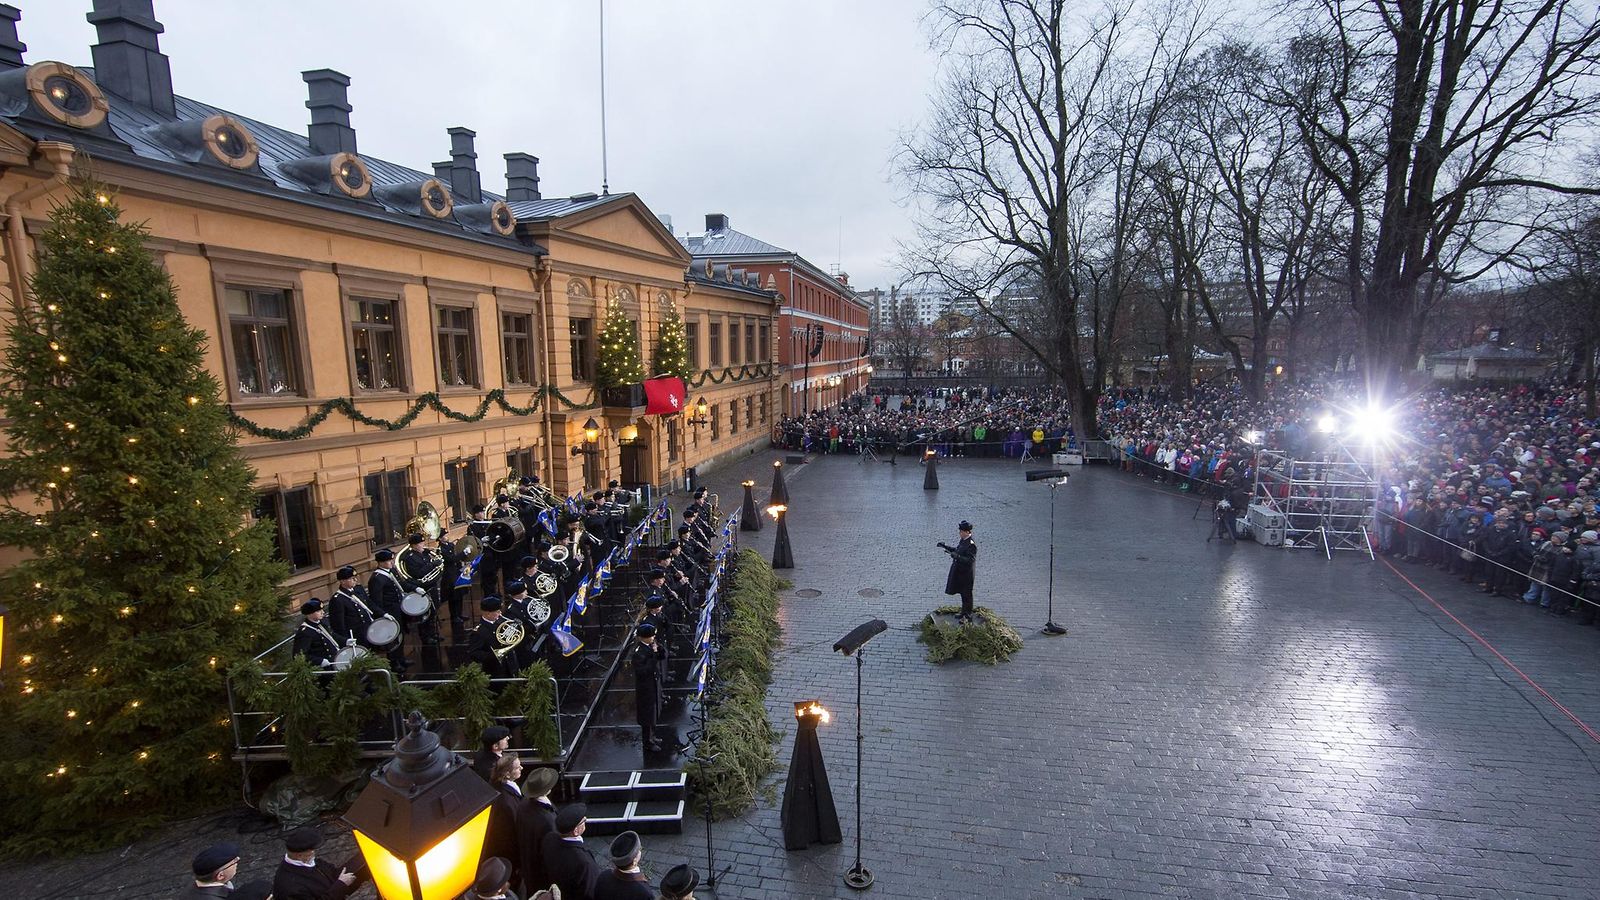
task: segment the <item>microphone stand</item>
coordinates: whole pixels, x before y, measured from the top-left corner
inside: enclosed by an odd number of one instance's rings
[[[1053,597],[1055,540],[1056,498],[1057,490],[1061,483],[1061,479],[1051,479],[1050,484],[1050,504],[1051,510],[1050,525],[1049,568],[1047,600],[1047,621],[1041,630],[1045,634],[1055,636],[1067,634],[1067,629],[1053,621]]]
[[[854,864],[844,877],[846,885],[855,890],[866,890],[874,883],[874,875],[861,863],[862,835],[862,788],[863,774],[862,763],[864,739],[862,715],[862,674],[864,647],[860,647],[855,650],[857,683],[856,710],[857,714],[856,735],[856,854]]]

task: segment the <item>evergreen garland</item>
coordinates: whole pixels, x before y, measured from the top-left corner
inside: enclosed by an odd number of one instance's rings
[[[715,709],[697,754],[711,763],[689,766],[690,784],[702,803],[707,796],[717,817],[740,816],[752,806],[761,782],[779,767],[772,745],[779,735],[769,722],[764,702],[771,677],[771,655],[778,642],[778,590],[788,586],[758,552],[744,548],[735,558],[720,601],[726,605],[725,642],[716,655],[715,682],[710,689]]]
[[[693,373],[688,355],[688,346],[683,322],[675,306],[669,308],[664,315],[659,328],[656,350],[652,358],[653,374],[659,376],[674,376],[687,380]]]
[[[613,299],[608,306],[605,322],[599,336],[595,385],[601,390],[639,383],[644,380],[636,323],[628,317],[620,302]]]
[[[953,617],[961,612],[959,605],[946,605],[938,608],[922,620],[918,639],[928,647],[927,658],[930,662],[940,663],[955,659],[984,663],[990,665],[1006,660],[1023,647],[1023,641],[1019,633],[992,609],[985,606],[975,607],[977,621],[970,625],[952,624],[937,617],[941,614]]]
[[[12,455],[0,462],[0,492],[13,499],[0,513],[0,544],[22,549],[28,557],[0,574],[0,592],[10,607],[5,627],[12,644],[0,712],[0,853],[56,852],[108,845],[140,836],[161,819],[230,797],[237,789],[223,673],[279,637],[286,566],[276,560],[270,524],[250,526],[254,473],[237,450],[217,380],[205,370],[205,334],[184,322],[171,280],[146,248],[147,230],[119,222],[120,209],[104,187],[81,182],[52,214],[32,284],[35,300],[11,323],[3,375],[10,389],[0,396]]]
[[[586,409],[594,407],[596,403],[579,404],[572,401],[554,386],[546,384],[536,390],[529,404],[524,407],[515,406],[506,399],[506,393],[500,389],[490,389],[473,413],[462,413],[445,406],[436,391],[419,395],[407,412],[393,420],[367,416],[357,409],[353,399],[348,397],[335,398],[324,402],[299,425],[291,429],[279,429],[261,425],[241,417],[233,407],[228,408],[230,422],[236,427],[252,435],[281,441],[298,440],[308,436],[336,410],[357,423],[392,431],[398,431],[411,425],[424,409],[432,409],[449,419],[462,422],[477,422],[484,419],[491,405],[495,405],[509,414],[523,417],[535,414],[546,398],[554,398],[568,409]]]
[[[747,364],[739,366],[737,370],[730,366],[721,368],[720,373],[715,373],[710,369],[703,370],[698,376],[691,380],[685,380],[688,386],[694,389],[708,383],[720,385],[730,380],[737,382],[751,378],[767,378],[774,372],[773,363],[752,365]]]

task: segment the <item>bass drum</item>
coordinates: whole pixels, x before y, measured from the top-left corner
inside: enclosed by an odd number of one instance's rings
[[[526,530],[521,519],[514,517],[501,517],[490,522],[484,542],[485,546],[498,553],[507,553],[513,551],[524,538]]]
[[[355,661],[370,655],[370,651],[363,647],[357,646],[349,646],[339,651],[333,661],[333,669],[341,671],[347,669]]]
[[[398,645],[401,637],[401,630],[398,622],[390,618],[378,618],[368,626],[365,635],[367,645],[375,651],[387,651]]]

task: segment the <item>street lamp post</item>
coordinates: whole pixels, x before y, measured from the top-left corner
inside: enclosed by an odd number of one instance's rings
[[[437,735],[427,730],[421,713],[413,711],[407,719],[405,736],[395,745],[395,756],[378,769],[342,819],[350,825],[382,900],[440,900],[457,897],[473,885],[495,793],[460,756],[442,747]]]

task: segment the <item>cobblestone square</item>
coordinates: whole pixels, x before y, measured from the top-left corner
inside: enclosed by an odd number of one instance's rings
[[[768,701],[786,760],[793,735],[790,701],[819,696],[836,714],[821,736],[846,839],[844,845],[785,853],[776,800],[714,830],[718,865],[731,865],[721,897],[850,897],[841,880],[854,858],[854,663],[829,649],[849,628],[876,615],[892,625],[866,649],[864,862],[878,878],[869,895],[900,897],[1596,897],[1596,745],[1579,727],[1381,561],[1207,541],[1208,515],[1196,501],[1107,468],[1079,469],[1058,494],[1056,619],[1071,630],[1065,638],[1044,637],[1049,487],[1026,481],[1015,462],[952,460],[940,464],[940,491],[926,491],[915,459],[893,467],[840,456],[789,467],[789,524],[797,565],[783,605],[784,642]],[[1596,631],[1465,590],[1453,579],[1400,565],[1404,572],[1581,720],[1600,721]],[[978,527],[978,602],[993,607],[1026,635],[1026,647],[1006,665],[928,665],[914,631],[924,611],[941,602],[947,557],[935,548],[966,517]],[[651,856],[704,862],[704,830],[694,822],[680,839],[651,841]],[[738,498],[737,479],[749,472],[764,499],[766,456],[714,480],[724,498]],[[770,551],[771,524],[745,544]]]

